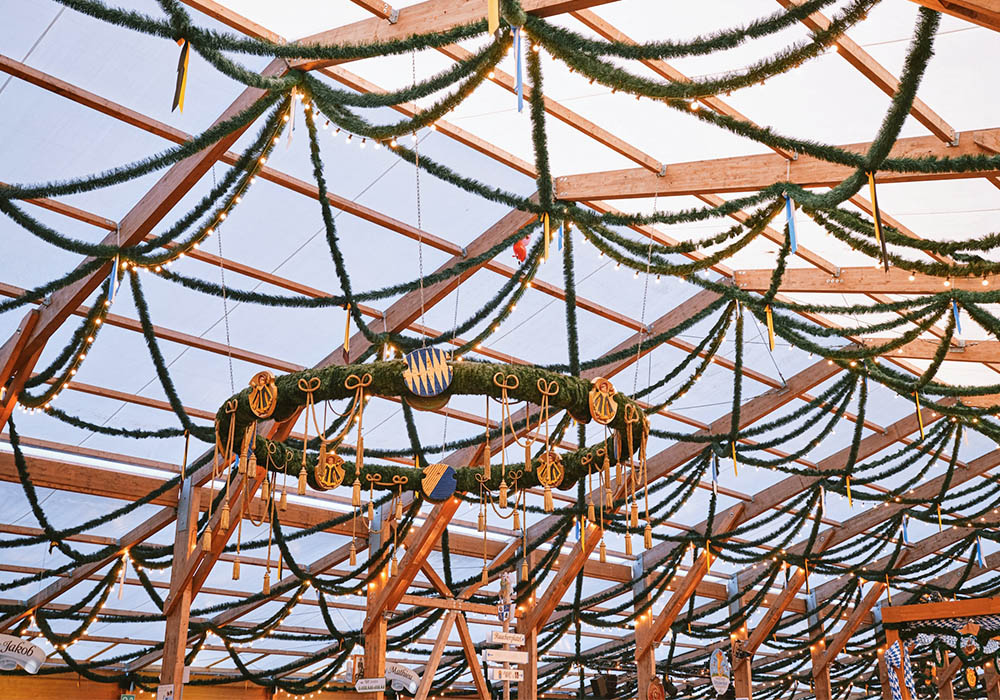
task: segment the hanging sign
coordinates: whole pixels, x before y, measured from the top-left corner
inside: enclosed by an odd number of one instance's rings
[[[157,687],[156,700],[173,700],[174,696],[174,684],[162,684]]]
[[[382,677],[383,678],[359,678],[355,684],[355,690],[360,693],[373,692],[384,692],[386,688],[386,678]]]
[[[420,348],[405,355],[404,360],[407,368],[403,371],[403,378],[409,391],[419,397],[430,397],[439,395],[448,388],[452,380],[452,369],[447,360],[447,354],[442,350],[435,348]]]
[[[720,649],[716,649],[712,654],[710,658],[710,676],[713,687],[718,694],[722,694],[728,689],[730,682],[730,664],[724,652]]]
[[[427,465],[422,472],[421,487],[425,498],[429,501],[436,503],[444,502],[454,494],[457,484],[456,473],[453,467],[441,463]]]
[[[405,689],[412,693],[416,692],[420,681],[420,677],[416,673],[406,666],[398,663],[390,663],[386,665],[385,679],[390,683],[393,690],[400,691]]]
[[[46,655],[41,648],[32,643],[15,636],[0,633],[0,670],[13,670],[16,666],[20,666],[30,674],[35,674],[39,669],[46,659]]]
[[[665,700],[665,693],[664,688],[659,678],[655,677],[650,681],[647,692],[647,700]]]
[[[527,652],[511,650],[495,649],[483,649],[483,657],[485,662],[494,663],[502,663],[525,664],[529,661]]]
[[[492,668],[490,671],[491,680],[496,681],[513,681],[518,682],[524,680],[524,672],[518,669]]]
[[[124,694],[124,693],[120,695],[120,700],[135,700],[135,695],[133,694]]]
[[[491,630],[491,643],[507,644],[517,646],[523,646],[525,643],[525,635],[497,630]]]

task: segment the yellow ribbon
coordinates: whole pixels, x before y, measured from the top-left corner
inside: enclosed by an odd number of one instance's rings
[[[349,347],[351,330],[351,326],[350,305],[348,304],[345,308],[347,313],[345,325],[344,347],[344,351],[345,355],[349,353]]]
[[[849,507],[853,508],[853,502],[851,493],[850,480],[849,474],[846,478],[846,491],[849,503]]]
[[[488,30],[491,35],[498,30],[500,21],[499,14],[499,0],[487,0],[488,6]]]
[[[543,239],[544,243],[543,260],[547,261],[549,257],[550,229],[550,222],[548,213],[543,213]]]
[[[918,392],[914,392],[915,403],[919,429],[920,437],[922,441],[925,437],[924,426]]]
[[[765,308],[767,328],[768,332],[769,349],[773,352],[775,348],[775,339],[773,319],[772,311],[769,304]]]
[[[180,39],[176,42],[181,46],[181,52],[179,58],[177,69],[177,77],[172,107],[172,111],[178,108],[183,113],[188,72],[190,49],[190,43],[185,39]]]
[[[736,455],[735,442],[731,442],[731,450],[732,458],[734,466],[734,476],[738,477],[738,464]]]

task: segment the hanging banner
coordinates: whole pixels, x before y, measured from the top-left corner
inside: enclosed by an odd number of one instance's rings
[[[710,658],[710,676],[712,685],[718,694],[722,694],[728,689],[730,682],[730,665],[728,659],[725,654],[721,649],[716,649],[712,654]]]
[[[30,642],[15,636],[0,633],[0,670],[13,670],[16,666],[20,666],[30,674],[36,674],[46,659],[46,655],[41,648]]]

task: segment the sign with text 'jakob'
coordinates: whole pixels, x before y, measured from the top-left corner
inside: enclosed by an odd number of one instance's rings
[[[0,670],[8,671],[20,666],[29,673],[35,674],[44,662],[46,657],[42,649],[32,643],[15,636],[0,633]]]

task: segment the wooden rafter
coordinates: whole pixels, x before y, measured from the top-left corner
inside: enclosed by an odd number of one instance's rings
[[[647,197],[729,193],[756,191],[785,180],[807,187],[833,187],[853,173],[854,169],[805,155],[790,163],[776,154],[756,155],[668,164],[666,173],[662,178],[642,168],[636,168],[557,177],[555,183],[557,198],[567,201]],[[929,156],[948,157],[992,155],[992,151],[979,142],[1000,137],[1000,128],[960,132],[958,146],[949,147],[933,136],[898,138],[889,157],[916,157]],[[879,172],[879,183],[915,182],[1000,175],[1000,171],[977,171],[960,173],[927,173]],[[866,153],[871,144],[866,142],[840,146],[855,153]]]
[[[892,267],[888,272],[868,266],[840,268],[839,274],[833,275],[806,268],[788,268],[783,275],[779,291],[785,293],[814,293],[863,294],[868,293],[928,295],[941,293],[951,289],[974,291],[982,291],[1000,284],[1000,276],[942,278]],[[754,269],[750,270],[735,270],[734,275],[735,284],[744,291],[763,292],[767,290],[773,270]]]

